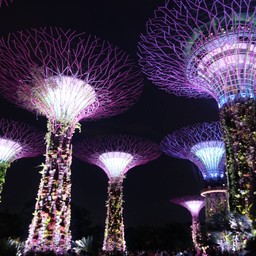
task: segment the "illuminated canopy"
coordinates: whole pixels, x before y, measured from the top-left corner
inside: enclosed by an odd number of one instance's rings
[[[59,75],[61,76],[53,76],[48,78],[45,82],[45,86],[40,87],[34,90],[36,94],[37,99],[41,99],[41,103],[37,106],[41,108],[39,111],[43,111],[49,117],[54,117],[60,121],[72,121],[85,109],[96,101],[96,94],[94,89],[88,84],[84,81],[73,77]]]
[[[139,44],[139,51],[140,62],[143,72],[159,87],[171,93],[181,96],[193,97],[197,98],[204,97],[210,97],[216,100],[220,108],[226,103],[232,103],[237,99],[246,99],[255,98],[256,72],[256,48],[255,44],[256,28],[256,15],[255,2],[251,0],[230,1],[222,0],[216,1],[196,0],[174,1],[166,1],[165,5],[158,8],[153,18],[147,22],[146,33],[142,35]]]
[[[205,178],[216,178],[220,177],[223,178],[224,176],[223,169],[222,171],[219,167],[222,161],[225,154],[225,147],[223,142],[221,141],[209,141],[205,142],[202,142],[197,144],[192,147],[190,151],[197,157],[199,161],[201,161],[205,168],[201,170]]]
[[[108,171],[109,175],[109,177],[116,178],[114,177],[119,177],[123,175],[126,168],[131,162],[133,160],[133,156],[131,154],[123,152],[106,152],[108,153],[104,153],[99,156],[99,160],[103,163]]]
[[[0,163],[12,162],[14,160],[17,153],[21,152],[22,148],[22,147],[19,143],[9,140],[0,138]]]
[[[204,201],[202,200],[193,200],[189,201],[185,201],[180,204],[182,205],[189,210],[192,216],[194,216],[198,215],[200,211],[204,206]]]

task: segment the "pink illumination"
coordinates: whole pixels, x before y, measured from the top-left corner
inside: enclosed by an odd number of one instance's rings
[[[128,154],[130,153],[120,152],[108,152],[101,154],[99,157],[99,159],[106,167],[111,178],[112,177],[113,178],[122,176],[124,172],[124,171],[131,162],[133,159],[132,155]]]
[[[193,200],[189,201],[186,201],[180,204],[182,205],[189,210],[192,216],[197,216],[202,208],[204,207],[204,201]]]
[[[214,98],[221,109],[225,104],[234,104],[235,101],[241,99],[251,99],[255,98],[256,83],[255,80],[256,75],[255,18],[255,3],[251,0],[231,1],[219,0],[221,1],[191,0],[174,0],[172,1],[166,1],[165,5],[158,8],[154,13],[154,17],[147,22],[146,29],[146,33],[141,36],[141,40],[139,44],[139,49],[140,63],[144,72],[156,85],[165,90],[178,96]]]
[[[71,30],[64,30],[60,28],[39,28],[11,33],[8,37],[0,39],[0,67],[1,93],[9,100],[19,106],[44,116],[48,118],[48,131],[46,135],[46,158],[42,173],[33,219],[29,229],[29,236],[25,245],[25,254],[47,252],[64,255],[71,248],[71,239],[70,224],[71,212],[70,208],[71,192],[72,138],[76,128],[80,127],[78,122],[82,120],[92,120],[107,117],[118,114],[130,108],[140,96],[143,88],[143,80],[140,70],[135,62],[124,51],[97,37],[83,33],[79,34]]]
[[[22,148],[20,144],[10,140],[2,139],[0,137],[0,163],[5,162],[12,162],[15,158],[17,154],[21,152]]]
[[[15,160],[22,158],[35,157],[43,154],[45,150],[44,141],[44,135],[43,133],[24,123],[18,122],[8,119],[0,118],[0,162],[6,162],[10,163]]]
[[[46,116],[51,117],[55,116],[58,121],[63,121],[70,122],[71,120],[75,120],[84,109],[89,108],[89,106],[96,102],[96,93],[94,89],[89,85],[82,80],[75,78],[67,76],[54,76],[48,78],[45,82],[45,90],[40,90],[42,89],[38,87],[39,91],[33,89],[34,97],[38,99],[39,104],[35,104],[35,108],[38,108],[38,112],[42,111]]]
[[[122,204],[123,202],[123,188],[122,186],[125,175],[130,169],[136,166],[144,164],[159,157],[161,153],[158,145],[148,140],[131,136],[121,135],[113,136],[104,136],[86,139],[74,145],[74,155],[87,162],[98,166],[103,169],[108,176],[109,180],[108,185],[108,199],[106,205],[107,211],[103,247],[103,251],[110,252],[125,252],[126,248],[123,218],[122,214],[123,210]]]
[[[171,200],[171,202],[182,206],[186,208],[191,214],[192,218],[191,233],[192,231],[192,238],[194,245],[197,250],[200,249],[200,245],[198,241],[198,239],[200,236],[201,235],[199,218],[199,214],[201,210],[205,205],[205,202],[203,197],[199,196],[187,196],[183,197],[177,198]]]

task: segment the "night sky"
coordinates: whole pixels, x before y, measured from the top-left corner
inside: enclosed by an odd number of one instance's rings
[[[16,0],[8,7],[4,6],[0,7],[0,35],[5,36],[10,32],[33,27],[47,26],[60,27],[93,34],[118,46],[130,54],[130,56],[137,60],[137,43],[139,39],[139,35],[145,31],[145,23],[153,14],[154,10],[165,2],[158,0],[71,0]],[[189,222],[191,218],[186,209],[170,203],[170,198],[193,194],[199,194],[202,187],[202,181],[197,167],[187,160],[175,159],[163,154],[159,159],[142,166],[135,167],[128,172],[124,184],[124,222],[127,227],[145,225],[162,225],[172,222]],[[195,123],[218,120],[218,108],[215,100],[191,99],[174,96],[159,89],[144,77],[144,91],[140,99],[131,109],[120,115],[106,119],[89,122],[82,121],[82,132],[74,135],[73,143],[88,136],[110,134],[128,134],[147,138],[157,143],[170,132]],[[74,157],[72,165],[72,202],[85,208],[90,212],[95,224],[103,224],[105,220],[105,203],[107,196],[107,175],[99,168],[83,162]],[[44,156],[36,158],[22,159],[14,162],[8,170],[2,198],[1,210],[7,209],[12,212],[21,212],[25,204],[35,199],[39,184],[41,168],[39,166],[44,160]],[[0,97],[0,116],[28,123],[46,132],[46,118],[16,107]]]

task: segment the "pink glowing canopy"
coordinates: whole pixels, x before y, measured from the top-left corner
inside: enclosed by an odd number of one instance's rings
[[[124,135],[112,135],[108,136],[102,136],[91,138],[86,139],[74,145],[74,155],[84,161],[93,164],[97,165],[105,171],[109,178],[121,176],[125,174],[129,170],[135,166],[141,165],[153,160],[159,157],[161,153],[158,145],[146,139],[140,138],[134,136]]]
[[[201,210],[205,205],[204,198],[200,196],[187,196],[183,197],[177,198],[171,200],[171,202],[182,206],[186,208],[191,213],[192,217],[197,217],[199,214]]]
[[[205,180],[218,180],[223,181],[225,168],[225,148],[224,143],[222,140],[222,134],[219,122],[204,122],[180,129],[169,134],[162,140],[161,145],[162,150],[167,154],[171,156],[183,159],[187,159],[193,162],[200,170]]]
[[[255,2],[251,0],[228,1],[224,0],[211,1],[203,0],[172,0],[157,9],[153,18],[148,21],[146,27],[146,32],[141,37],[139,48],[140,63],[143,71],[157,86],[171,93],[182,96],[193,97],[212,97],[217,101],[220,108],[225,104],[241,98],[254,98],[256,89],[256,71],[255,67],[256,59],[256,49],[255,45],[256,27],[256,15]]]
[[[45,152],[44,139],[44,133],[35,129],[28,125],[24,123],[18,122],[8,119],[1,118],[0,121],[0,163],[5,162],[11,162],[17,159],[22,158],[31,157],[35,157],[44,153]]]
[[[59,28],[41,28],[37,29],[30,29],[10,34],[8,37],[0,39],[0,88],[3,95],[9,100],[22,107],[48,117],[49,119],[67,123],[75,123],[80,120],[85,119],[95,119],[115,115],[124,111],[133,105],[139,97],[143,88],[143,79],[140,70],[135,63],[125,52],[109,43],[94,36],[83,33],[77,33],[71,30],[63,30]]]

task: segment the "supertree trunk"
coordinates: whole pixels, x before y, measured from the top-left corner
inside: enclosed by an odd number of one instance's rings
[[[1,195],[3,188],[3,186],[5,182],[6,172],[8,168],[11,165],[8,163],[0,163],[0,203],[1,201]]]
[[[25,252],[46,252],[51,251],[59,255],[65,255],[71,246],[71,234],[70,229],[71,209],[70,205],[71,197],[71,173],[72,151],[71,140],[74,129],[68,125],[58,122],[53,124],[49,123],[48,132],[46,136],[47,146],[46,159],[42,174],[34,215],[29,231],[29,236],[26,242]]]
[[[201,246],[200,245],[199,240],[201,240],[201,234],[200,223],[198,219],[198,216],[193,216],[192,219],[191,231],[192,233],[192,239],[194,246],[197,251],[199,251]]]
[[[110,178],[108,188],[108,198],[106,206],[107,208],[107,213],[105,230],[103,247],[103,251],[107,251],[110,255],[113,254],[123,253],[126,249],[124,234],[123,214],[123,206],[122,208],[123,200],[123,177],[117,177],[113,178]]]
[[[230,210],[247,216],[247,217],[253,221],[254,229],[256,225],[256,169],[256,103],[254,99],[247,100],[242,102],[241,100],[236,102],[230,106],[226,105],[221,109],[220,114],[223,130],[224,141],[226,145],[227,171],[229,194],[229,204]]]

